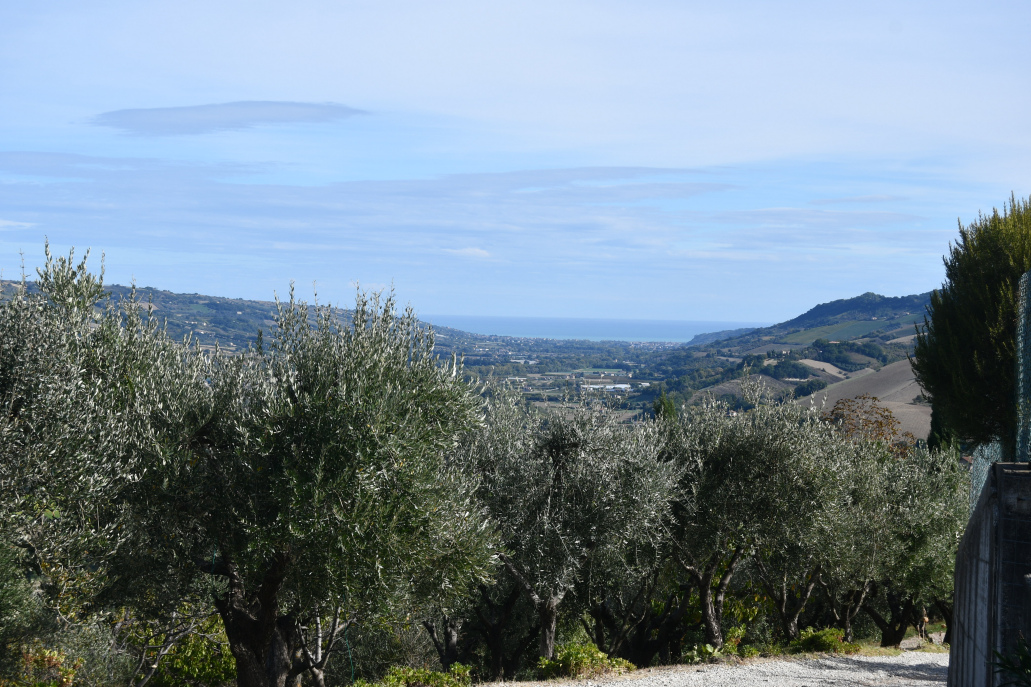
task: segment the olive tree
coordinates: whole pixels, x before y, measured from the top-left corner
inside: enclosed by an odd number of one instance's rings
[[[799,633],[798,621],[818,584],[826,565],[827,543],[836,536],[835,521],[831,516],[840,485],[840,461],[849,447],[814,409],[792,404],[761,403],[736,423],[744,436],[738,445],[742,456],[757,462],[754,468],[739,467],[756,477],[749,506],[752,517],[753,562],[760,583],[775,607],[785,639],[796,639]]]
[[[899,457],[887,460],[882,465],[890,528],[881,575],[876,579],[863,608],[880,630],[882,646],[898,646],[909,626],[917,624],[920,605],[938,604],[945,612],[951,608],[952,580],[956,553],[968,516],[967,479],[954,452],[919,448]]]
[[[489,402],[487,426],[466,448],[479,478],[479,497],[505,537],[501,559],[510,574],[532,602],[540,623],[539,655],[553,657],[559,606],[581,578],[594,566],[607,567],[624,558],[627,549],[659,533],[675,483],[675,465],[660,461],[659,435],[654,424],[620,425],[610,412],[581,405],[566,415],[543,415],[523,406],[520,399],[497,388]]]
[[[752,410],[736,412],[720,401],[710,400],[683,413],[669,425],[669,452],[681,468],[681,483],[670,526],[670,553],[697,593],[706,642],[719,649],[723,646],[722,613],[727,591],[741,563],[750,558],[759,581],[774,606],[786,638],[798,635],[798,620],[821,578],[826,540],[833,535],[828,515],[833,506],[839,484],[837,463],[848,446],[815,408],[769,400],[760,384],[745,388]]]
[[[884,443],[845,436],[846,447],[836,463],[838,487],[834,498],[824,510],[829,535],[824,539],[821,559],[822,565],[819,581],[837,623],[842,628],[845,642],[853,642],[853,623],[865,605],[875,580],[880,579],[893,551],[894,524],[885,466],[892,458]]]
[[[18,460],[4,465],[4,504],[18,516],[19,536],[34,550],[50,580],[90,600],[93,608],[130,605],[150,614],[166,613],[188,599],[213,599],[230,642],[240,687],[293,684],[306,672],[318,683],[333,649],[333,640],[312,647],[310,629],[317,618],[352,619],[370,611],[395,587],[419,592],[462,588],[470,578],[485,576],[493,564],[493,537],[472,497],[470,483],[443,461],[463,433],[476,426],[478,403],[455,360],[442,363],[433,354],[433,333],[421,328],[411,310],[398,314],[392,297],[382,301],[359,294],[350,322],[341,321],[330,308],[310,309],[292,298],[278,305],[277,324],[270,336],[244,355],[234,357],[171,340],[142,303],[131,301],[96,314],[100,283],[68,261],[51,261],[41,273],[39,298],[24,292],[2,305],[13,322],[2,334],[4,399],[6,414],[0,420],[6,450]]]

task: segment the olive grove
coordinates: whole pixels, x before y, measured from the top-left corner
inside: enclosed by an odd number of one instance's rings
[[[171,339],[145,302],[109,300],[85,260],[49,256],[32,289],[26,282],[0,305],[0,671],[15,670],[19,652],[72,651],[53,638],[76,627],[109,634],[106,684],[187,685],[169,666],[187,666],[211,682],[263,687],[342,684],[356,677],[376,678],[390,662],[470,664],[481,679],[529,675],[564,642],[589,643],[638,665],[678,662],[707,644],[711,651],[758,650],[796,639],[804,627],[835,625],[850,642],[862,626],[893,646],[929,607],[947,619],[951,611],[951,566],[966,517],[964,474],[952,452],[927,449],[891,432],[891,416],[871,398],[830,411],[769,398],[760,386],[748,389],[750,410],[736,412],[715,399],[680,409],[664,401],[654,417],[625,421],[601,398],[585,398],[557,409],[537,409],[504,385],[467,379],[458,360],[435,357],[432,333],[391,299],[359,293],[350,314],[289,299],[277,304],[276,325],[249,350],[236,356]]]

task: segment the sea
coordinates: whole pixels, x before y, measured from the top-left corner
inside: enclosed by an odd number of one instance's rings
[[[613,319],[439,315],[420,314],[420,319],[437,326],[449,327],[476,334],[533,338],[572,339],[598,341],[668,342],[687,342],[699,334],[749,327],[765,326],[770,323],[723,321]]]

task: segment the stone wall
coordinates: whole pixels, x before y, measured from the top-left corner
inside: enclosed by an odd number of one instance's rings
[[[994,673],[993,664],[996,650],[1007,654],[1013,651],[1021,634],[1031,641],[1031,463],[996,463],[992,467],[960,544],[955,571],[955,599],[948,685],[952,687],[996,687],[1003,680]]]

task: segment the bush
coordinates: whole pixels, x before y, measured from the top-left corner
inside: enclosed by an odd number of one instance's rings
[[[188,687],[192,685],[205,685],[209,687],[234,684],[236,676],[234,660],[230,652],[221,622],[216,615],[204,621],[198,633],[188,635],[164,657],[150,683],[154,687]]]
[[[14,549],[0,543],[0,675],[13,674],[21,664],[23,656],[22,644],[31,637],[32,631],[34,606],[31,588]]]
[[[691,664],[714,661],[723,655],[722,651],[715,648],[710,644],[707,643],[702,645],[697,645],[691,649],[684,651],[681,658],[682,662]]]
[[[739,645],[738,650],[738,654],[743,658],[751,658],[759,656],[761,653],[760,649],[754,646],[748,645]]]
[[[539,676],[543,679],[548,679],[561,677],[584,678],[610,673],[620,674],[634,670],[634,665],[621,658],[611,658],[600,650],[592,643],[584,644],[569,644],[561,646],[556,649],[554,661],[540,657],[537,667]]]
[[[827,382],[821,379],[812,379],[796,386],[793,393],[795,398],[801,398],[812,394],[823,389],[827,386]]]
[[[784,379],[788,378],[801,379],[806,379],[812,375],[810,368],[803,364],[796,361],[788,360],[784,360],[773,365],[769,372],[771,376],[777,379]]]
[[[390,668],[381,682],[377,683],[370,683],[361,679],[355,680],[354,687],[468,687],[471,681],[470,674],[470,667],[454,662],[447,673],[421,668],[401,667],[397,666]]]
[[[1020,637],[1016,650],[1013,654],[1008,656],[995,651],[996,660],[992,662],[995,672],[999,674],[1000,683],[1001,687],[1031,687],[1031,650],[1024,638]]]
[[[38,644],[23,649],[19,673],[11,679],[0,679],[0,687],[71,687],[75,681],[76,672],[80,666],[78,662],[69,664],[67,656],[61,652],[45,648]]]
[[[791,650],[796,653],[843,653],[848,654],[857,653],[860,648],[858,644],[842,642],[842,631],[836,628],[830,628],[818,631],[810,627],[801,631],[800,637],[790,643]]]

